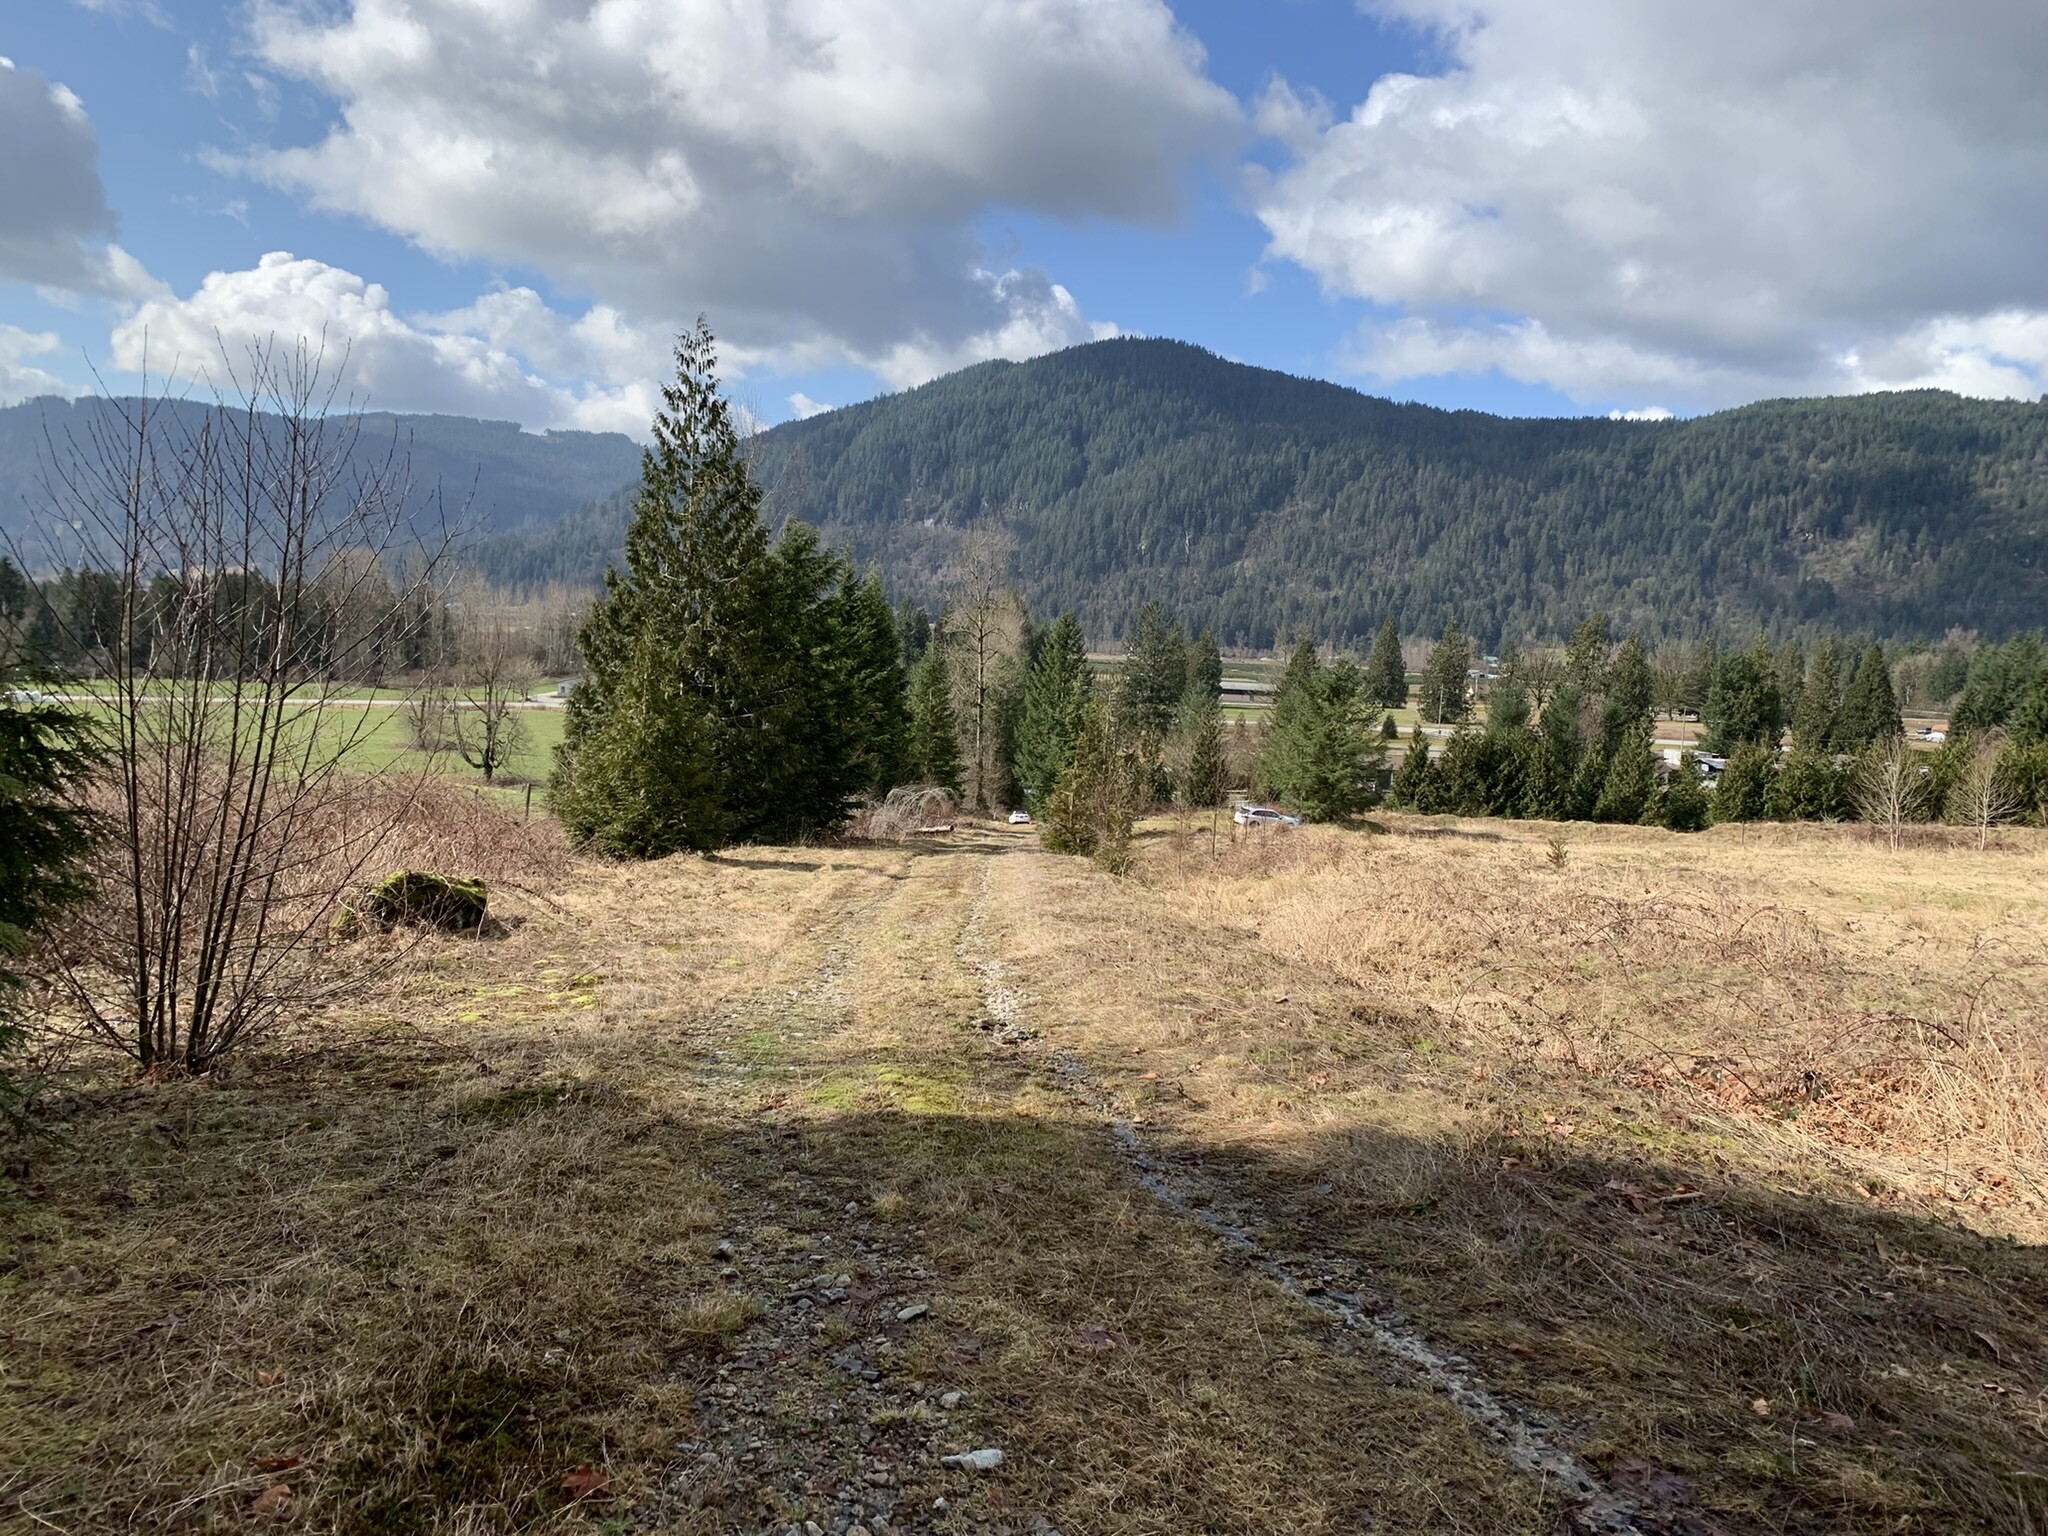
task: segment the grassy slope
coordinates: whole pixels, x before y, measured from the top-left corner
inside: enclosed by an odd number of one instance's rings
[[[1839,1124],[1804,1126],[1693,1074],[1645,1075],[1619,1014],[1652,995],[1690,1022],[1705,970],[1752,967],[1774,989],[1825,953],[1843,992],[1770,994],[1786,1010],[1935,1005],[1980,913],[2040,938],[2042,839],[1985,857],[1877,855],[1850,834],[1578,832],[1563,876],[1543,863],[1540,827],[1393,821],[1393,838],[1328,833],[1213,850],[1156,835],[1139,882],[1116,883],[1003,830],[907,849],[759,850],[631,868],[583,867],[492,942],[442,944],[342,1017],[307,1023],[209,1084],[81,1082],[62,1104],[66,1144],[0,1188],[0,1427],[6,1500],[67,1531],[237,1527],[272,1492],[305,1530],[766,1529],[882,1509],[900,1530],[1234,1531],[1553,1530],[1557,1501],[1353,1336],[1320,1320],[1139,1186],[1074,1073],[1094,1081],[1211,1201],[1299,1274],[1382,1294],[1530,1403],[1671,1531],[2011,1531],[2042,1517],[2040,1402],[2048,1276],[2038,1249],[1965,1229],[2040,1237],[2038,1145],[1997,1165],[1973,1132],[1967,1183],[1926,1196],[1950,1149],[1851,1145]],[[1740,877],[1742,917],[1797,898],[1828,931],[1822,948],[1742,950],[1737,923],[1710,953],[1658,926],[1658,904]],[[1017,988],[1032,1041],[1005,1045],[988,1026],[998,989]],[[937,1455],[991,1444],[1010,1457],[991,1477],[940,1468]],[[1730,1009],[1703,1030],[1773,1048],[1757,1009]],[[1649,1055],[1691,1062],[1703,1045],[1689,1022]],[[2029,1018],[2040,991],[2021,969],[2016,992],[1985,1006]],[[607,1485],[573,1508],[562,1480],[587,1464]]]

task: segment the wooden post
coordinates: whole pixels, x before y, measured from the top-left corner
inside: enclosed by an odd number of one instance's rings
[[[523,820],[530,820],[532,792],[532,784],[528,783],[525,787]]]

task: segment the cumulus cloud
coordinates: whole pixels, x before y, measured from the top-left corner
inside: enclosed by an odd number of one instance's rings
[[[471,0],[358,0],[345,10],[254,0],[250,43],[267,67],[310,83],[339,103],[340,121],[320,142],[244,157],[241,167],[324,208],[364,217],[440,255],[528,266],[634,316],[672,320],[706,309],[740,348],[796,366],[846,360],[880,368],[896,382],[935,362],[1073,334],[1072,324],[1050,324],[1043,279],[989,280],[970,225],[985,208],[1011,205],[1063,218],[1161,222],[1173,217],[1189,157],[1228,144],[1239,118],[1235,100],[1205,77],[1201,52],[1161,0],[615,0],[482,6]]]
[[[0,58],[0,160],[0,279],[68,292],[118,295],[130,291],[139,268],[111,242],[116,227],[98,171],[96,138],[83,104],[71,90]]]
[[[787,398],[789,406],[798,419],[808,420],[831,411],[834,407],[817,401],[800,391],[789,394]]]
[[[384,287],[340,268],[276,251],[246,271],[211,273],[188,298],[161,289],[134,309],[113,331],[113,358],[117,368],[219,385],[250,346],[305,344],[320,352],[328,366],[343,370],[346,391],[365,406],[386,410],[444,412],[514,420],[530,427],[571,427],[645,434],[653,414],[668,338],[635,332],[613,311],[597,305],[573,321],[554,312],[530,289],[495,292],[460,312],[406,316],[394,310]]]
[[[32,332],[7,324],[0,324],[0,407],[15,404],[25,399],[46,395],[76,395],[79,391],[46,371],[29,363],[28,359],[55,353],[62,346],[57,335],[45,332]]]
[[[1365,299],[1397,316],[1373,324],[1356,347],[1360,364],[1490,366],[1588,399],[1654,388],[1698,405],[1765,393],[1939,382],[1985,394],[2037,393],[2044,383],[2037,337],[2048,308],[2048,177],[2047,10],[1989,0],[1932,8],[1911,0],[1833,0],[1802,6],[1747,0],[1712,6],[1650,6],[1614,0],[1367,0],[1380,19],[1432,32],[1449,60],[1441,74],[1382,76],[1346,118],[1278,83],[1257,106],[1255,123],[1288,152],[1277,172],[1253,173],[1252,202],[1269,235],[1267,258],[1300,264],[1334,293]]]

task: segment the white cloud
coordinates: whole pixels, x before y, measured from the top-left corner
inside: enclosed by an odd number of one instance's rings
[[[2045,379],[2032,337],[2048,309],[2048,92],[2048,12],[1995,0],[1932,8],[1913,0],[1732,0],[1717,6],[1640,5],[1639,0],[1366,0],[1381,19],[1432,31],[1450,59],[1442,74],[1382,76],[1346,119],[1277,85],[1256,108],[1258,127],[1292,152],[1277,173],[1252,172],[1252,201],[1269,234],[1268,259],[1299,263],[1335,294],[1359,297],[1396,314],[1359,339],[1359,360],[1413,371],[1430,352],[1446,367],[1489,366],[1590,399],[1652,388],[1697,406],[1774,393],[1936,381],[1986,394],[2039,393]]]
[[[792,393],[787,397],[789,406],[798,419],[806,420],[830,412],[834,407],[818,402],[800,391]]]
[[[532,290],[514,289],[487,295],[463,311],[409,317],[394,311],[385,288],[343,269],[278,251],[264,256],[253,270],[213,273],[186,299],[161,288],[123,320],[113,333],[113,361],[121,369],[226,386],[228,372],[254,344],[306,345],[320,352],[329,367],[344,369],[345,391],[364,407],[399,411],[433,411],[515,420],[529,427],[571,427],[645,434],[656,408],[668,338],[636,332],[601,305],[572,320],[552,312]]]
[[[116,228],[98,171],[96,138],[82,102],[71,90],[0,58],[0,160],[0,281],[24,282],[64,293],[117,295],[128,292],[138,267],[111,240]]]
[[[1608,411],[1608,419],[1618,421],[1655,422],[1674,420],[1674,413],[1667,408],[1652,405],[1630,409],[1616,409]]]
[[[1113,323],[1088,321],[1067,289],[1038,272],[1012,270],[1000,274],[983,271],[974,274],[994,300],[999,322],[986,330],[948,342],[926,334],[898,343],[866,363],[891,388],[909,387],[976,362],[999,358],[1020,361],[1049,351],[1121,334]]]
[[[1229,144],[1240,117],[1232,97],[1204,77],[1201,52],[1161,0],[644,0],[481,5],[472,0],[357,0],[347,10],[254,0],[250,43],[268,68],[307,81],[339,103],[340,121],[321,142],[252,156],[237,163],[323,208],[365,217],[437,254],[541,269],[558,285],[593,293],[625,315],[666,326],[706,309],[740,355],[774,355],[784,366],[853,361],[905,381],[934,360],[993,355],[1032,339],[1064,341],[1075,327],[1046,324],[1045,280],[988,280],[971,224],[988,207],[1017,207],[1068,219],[1169,220],[1189,157]]]
[[[44,395],[74,396],[80,392],[43,369],[30,365],[26,359],[56,353],[62,347],[59,338],[50,332],[32,332],[7,324],[0,324],[0,406],[12,405],[26,399]]]

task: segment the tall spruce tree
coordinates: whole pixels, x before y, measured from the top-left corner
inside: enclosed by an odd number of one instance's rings
[[[1758,741],[1744,741],[1735,746],[1715,787],[1711,814],[1715,822],[1747,822],[1765,819],[1768,815],[1776,773],[1774,748]]]
[[[1379,710],[1364,699],[1364,674],[1348,659],[1317,668],[1301,687],[1284,721],[1276,720],[1270,730],[1259,776],[1275,795],[1313,821],[1339,820],[1367,808],[1377,797],[1377,777],[1385,752],[1379,732]]]
[[[877,798],[907,779],[908,719],[907,679],[901,656],[901,638],[878,572],[872,572],[848,591],[843,623],[847,639],[846,659],[851,671],[851,698],[862,713],[855,730],[861,787]]]
[[[1455,723],[1466,718],[1469,701],[1471,654],[1470,646],[1456,620],[1451,620],[1426,662],[1422,678],[1420,706],[1423,718],[1434,723]]]
[[[1903,735],[1903,725],[1884,651],[1880,645],[1871,645],[1860,660],[1854,677],[1845,691],[1837,720],[1836,741],[1837,749],[1854,754],[1877,742],[1891,741]]]
[[[1275,776],[1281,769],[1282,758],[1292,749],[1304,730],[1303,717],[1314,709],[1314,686],[1322,667],[1314,642],[1304,638],[1297,643],[1277,684],[1265,723],[1262,748],[1253,778],[1260,792],[1274,797],[1283,793]],[[1276,753],[1275,741],[1283,744]]]
[[[702,318],[675,346],[676,376],[663,390],[626,540],[625,571],[613,569],[579,636],[587,677],[572,695],[557,759],[558,800],[571,838],[650,854],[726,841],[793,840],[841,822],[869,767],[859,731],[871,714],[862,690],[861,635],[849,628],[856,577],[845,559],[822,550],[813,531],[792,520],[772,544],[761,520],[762,494],[749,475],[731,410],[718,389],[714,340]],[[694,772],[681,779],[645,765],[593,762],[591,753],[650,755],[683,738],[703,744],[714,781],[708,795]],[[646,791],[610,809],[590,788],[600,782],[637,783]],[[684,791],[687,799],[660,806],[647,797]],[[638,817],[631,827],[607,818]]]
[[[17,966],[39,930],[68,908],[90,899],[93,891],[83,865],[101,825],[88,806],[87,792],[93,775],[106,758],[105,746],[85,712],[57,705],[0,703],[0,1128],[19,1124],[25,1116],[27,1095],[9,1066],[25,1035],[15,1007],[26,979]],[[10,690],[21,678],[0,666],[0,689]]]
[[[1605,691],[1610,652],[1612,647],[1608,618],[1605,614],[1596,614],[1584,620],[1577,626],[1565,656],[1563,685],[1575,688],[1582,698],[1590,698]]]
[[[1837,718],[1843,686],[1843,656],[1841,644],[1834,636],[1827,636],[1814,649],[1792,718],[1792,732],[1795,749],[1802,748],[1815,753],[1830,753],[1836,750]]]
[[[1368,701],[1386,710],[1404,708],[1407,702],[1407,682],[1402,646],[1394,619],[1389,616],[1376,636],[1365,666],[1366,690]]]
[[[1519,736],[1526,733],[1533,714],[1533,703],[1520,653],[1516,647],[1509,646],[1502,656],[1498,675],[1489,688],[1487,696],[1486,731],[1492,735]]]
[[[964,776],[956,717],[953,709],[950,670],[942,644],[936,642],[928,646],[925,655],[913,672],[908,695],[908,730],[905,766],[909,781],[948,789],[959,794]]]
[[[1225,792],[1226,766],[1224,761],[1221,708],[1216,695],[1200,680],[1191,681],[1181,703],[1167,754],[1175,801],[1185,807],[1204,808],[1220,804]]]
[[[901,667],[907,675],[922,659],[931,639],[932,625],[922,606],[907,597],[897,608],[896,623]]]
[[[1602,721],[1603,754],[1612,759],[1620,752],[1623,741],[1641,725],[1647,730],[1653,718],[1654,680],[1645,646],[1639,634],[1631,634],[1616,654],[1606,673]]]
[[[1592,812],[1595,821],[1637,823],[1653,805],[1657,788],[1652,730],[1647,718],[1627,724],[1609,760],[1606,774]]]
[[[1035,815],[1040,815],[1072,758],[1093,684],[1088,665],[1085,642],[1078,622],[1071,613],[1063,615],[1041,635],[1025,684],[1015,753],[1016,777],[1026,803]]]
[[[1213,629],[1204,628],[1200,635],[1188,645],[1187,684],[1188,689],[1200,688],[1213,699],[1220,699],[1223,671],[1222,660]]]
[[[1732,757],[1736,749],[1749,743],[1776,750],[1785,720],[1777,688],[1775,658],[1762,635],[1748,650],[1728,654],[1719,660],[1702,718],[1706,728],[1702,742],[1709,753]]]
[[[1180,629],[1162,603],[1146,603],[1134,627],[1131,646],[1120,673],[1117,700],[1125,726],[1162,741],[1171,729],[1175,714],[1188,683],[1188,649]]]
[[[1421,811],[1432,796],[1430,781],[1434,771],[1430,759],[1428,739],[1419,722],[1413,731],[1408,750],[1394,776],[1389,792],[1389,801],[1398,808]]]

